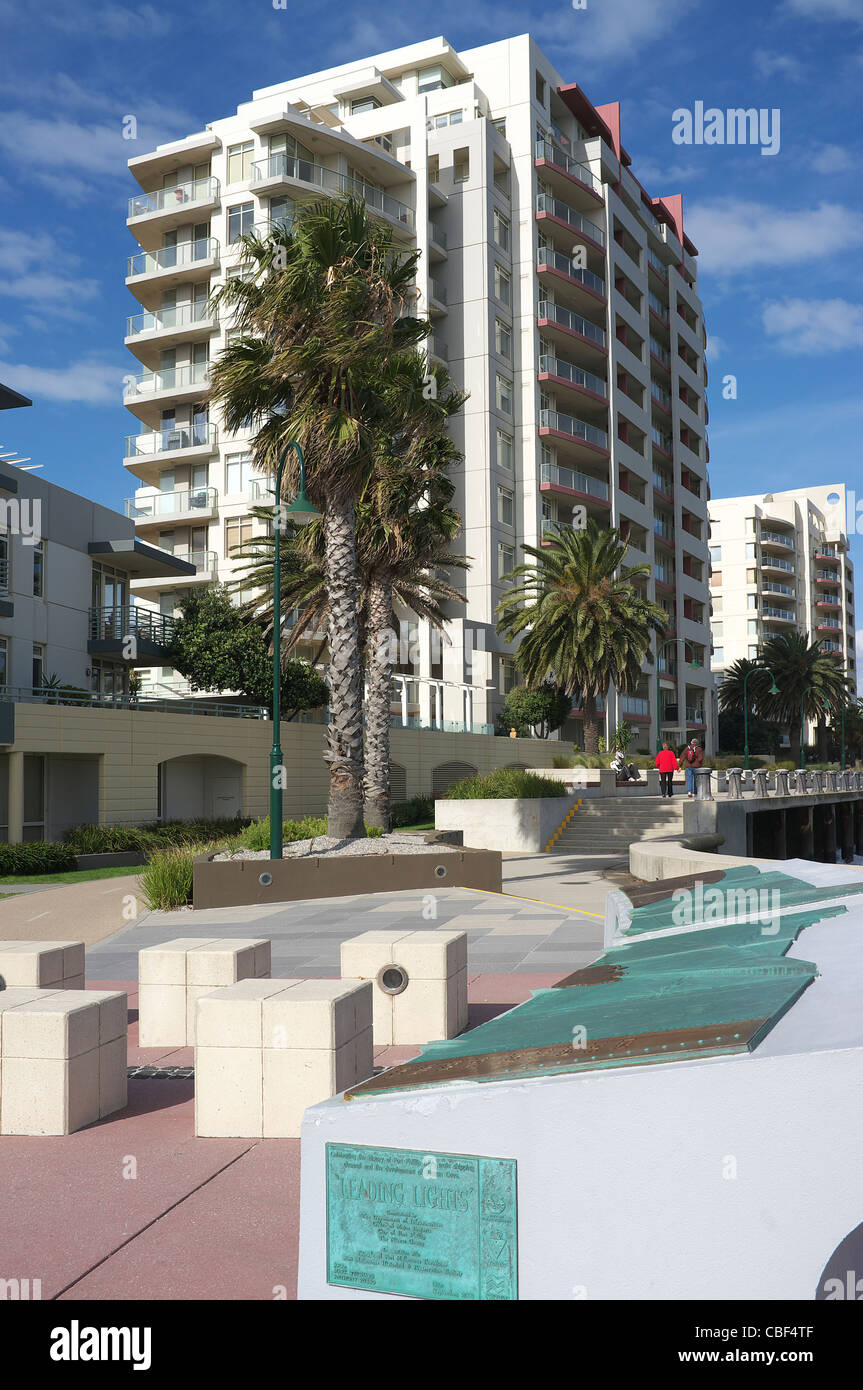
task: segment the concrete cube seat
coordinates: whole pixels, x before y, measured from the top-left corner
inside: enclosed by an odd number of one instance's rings
[[[299,1137],[304,1109],[370,1077],[373,1070],[372,983],[354,980],[308,979],[245,980],[201,996],[197,1001],[195,1069],[195,1134],[210,1137]]]
[[[49,990],[12,988],[0,992],[0,1135],[67,1135],[123,1107],[127,1104],[127,998],[126,993],[96,990]]]
[[[378,929],[344,941],[341,946],[341,973],[345,977],[374,981],[373,1025],[375,1045],[423,1043],[456,1036],[466,1028],[468,1019],[467,982],[467,935],[463,932],[439,930],[411,931],[400,929]]]
[[[195,1040],[195,1003],[201,995],[244,979],[269,978],[271,966],[271,942],[267,939],[248,939],[178,938],[162,944],[146,948],[139,952],[139,1046],[144,1047],[179,1046],[193,1045]]]
[[[0,990],[11,988],[71,989],[82,990],[85,983],[85,949],[83,941],[20,941],[0,941]]]

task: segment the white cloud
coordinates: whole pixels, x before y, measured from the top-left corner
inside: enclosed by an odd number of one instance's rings
[[[687,231],[699,249],[701,265],[717,274],[737,274],[761,268],[820,263],[840,253],[852,250],[863,244],[863,215],[838,204],[824,203],[813,209],[789,210],[753,201],[725,198],[693,204],[687,211]]]
[[[79,258],[63,250],[52,236],[46,233],[26,233],[0,228],[0,295],[17,301],[27,309],[40,311],[52,318],[78,319],[82,317],[82,307],[97,298],[100,292],[98,281],[82,277],[77,273]]]
[[[676,185],[683,185],[703,176],[705,170],[703,165],[674,163],[660,164],[648,158],[644,160],[633,158],[633,169],[639,181],[646,189],[661,188],[665,194],[670,193]]]
[[[822,144],[816,147],[811,157],[811,164],[815,171],[823,175],[827,175],[845,172],[856,167],[855,160],[847,147],[833,144]]]
[[[836,20],[841,21],[845,20],[863,24],[863,0],[785,0],[785,10],[790,15],[825,21]]]
[[[562,0],[559,4],[532,17],[529,26],[531,33],[541,45],[553,45],[557,53],[576,57],[588,65],[610,61],[622,62],[630,58],[640,57],[648,44],[672,37],[684,18],[700,5],[700,0],[663,0],[663,4],[649,4],[642,0],[589,0],[585,10],[574,10],[568,0]],[[517,28],[498,27],[497,33],[518,33],[526,27],[522,16]]]
[[[850,348],[863,347],[863,306],[838,298],[827,300],[808,300],[794,298],[766,304],[762,315],[765,332],[771,337],[779,350],[788,354],[799,355],[842,351]]]
[[[165,11],[146,4],[130,9],[120,5],[109,3],[84,13],[77,5],[50,5],[40,7],[38,23],[44,27],[79,36],[85,27],[89,34],[98,36],[100,41],[115,39],[119,40],[159,38],[171,31],[172,23]],[[25,19],[32,21],[32,12],[29,16],[26,8],[9,0],[0,3],[0,21],[8,26]]]
[[[714,364],[721,356],[725,355],[727,349],[727,345],[724,339],[713,333],[708,333],[705,355],[708,364]]]
[[[36,400],[40,399],[88,405],[121,404],[123,374],[118,366],[93,359],[83,359],[60,368],[51,368],[0,361],[0,380]]]
[[[766,50],[760,49],[753,52],[753,59],[758,72],[767,79],[778,75],[796,81],[804,75],[804,69],[799,59],[789,54],[772,53]]]

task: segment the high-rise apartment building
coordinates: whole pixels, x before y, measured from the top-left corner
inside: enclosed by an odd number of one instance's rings
[[[197,563],[196,583],[232,577],[231,548],[257,531],[249,510],[269,496],[266,481],[251,474],[247,437],[231,436],[205,403],[208,360],[222,348],[231,327],[208,312],[208,292],[237,268],[236,237],[291,215],[297,204],[326,194],[359,193],[405,246],[419,246],[418,311],[432,319],[429,351],[470,395],[452,429],[464,456],[456,497],[465,523],[461,544],[472,564],[462,583],[467,604],[452,607],[443,645],[408,613],[399,614],[406,643],[392,709],[426,727],[489,727],[515,677],[512,648],[494,633],[502,576],[522,559],[521,544],[540,545],[548,524],[579,524],[585,515],[619,527],[630,544],[628,562],[650,565],[644,588],[670,615],[658,671],[649,663],[638,690],[609,698],[609,726],[626,717],[639,728],[638,747],[651,748],[660,727],[680,737],[706,728],[710,693],[704,327],[697,287],[696,249],[684,232],[681,196],[654,198],[638,182],[621,141],[620,105],[594,107],[577,84],[566,84],[528,35],[459,53],[441,37],[263,89],[233,115],[129,163],[143,191],[130,200],[128,226],[142,247],[130,260],[127,284],[143,308],[129,320],[126,342],[143,368],[128,384],[126,403],[141,429],[127,440],[125,466],[140,485],[127,506],[141,533]],[[179,590],[139,584],[139,596],[172,613]],[[150,682],[175,690],[172,673],[154,671]],[[581,740],[576,710],[563,735]]]
[[[838,484],[733,498],[714,498],[709,502],[713,655],[712,664],[718,680],[736,660],[755,657],[763,640],[784,632],[800,632],[820,644],[856,681],[854,598],[854,573],[848,545],[845,486]]]

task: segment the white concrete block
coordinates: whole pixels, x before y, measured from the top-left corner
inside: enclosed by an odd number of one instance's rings
[[[260,946],[269,944],[261,940],[239,939],[228,939],[200,946],[188,952],[186,986],[203,985],[213,988],[227,986],[241,979],[256,977],[256,949]]]
[[[371,981],[338,979],[307,979],[286,992],[266,999],[263,1005],[263,1038],[265,1047],[334,1049],[340,1047],[372,1026],[372,1010],[373,988]]]
[[[99,1049],[95,1048],[88,1052],[72,1058],[3,1056],[0,1062],[0,1132],[4,1135],[61,1135],[71,1133],[99,1119]]]
[[[264,1137],[295,1138],[299,1136],[304,1112],[308,1107],[341,1092],[372,1073],[372,1029],[367,1029],[338,1049],[304,1048],[265,1048],[263,1054]]]
[[[215,944],[212,938],[179,938],[168,942],[142,949],[139,953],[139,983],[185,985],[187,981],[186,959],[189,952],[197,948]]]
[[[99,1118],[103,1117],[125,1107],[128,1101],[127,1090],[127,1034],[124,1034],[100,1045],[98,1052],[99,1098]]]
[[[411,979],[446,979],[460,970],[467,971],[467,933],[456,931],[415,931],[399,942],[397,951],[398,963],[405,967]]]
[[[456,1019],[448,1017],[447,1005],[448,995],[448,982],[444,980],[422,980],[412,979],[406,990],[401,994],[393,996],[393,1044],[399,1045],[429,1042],[456,1035]]]
[[[63,949],[63,977],[65,982],[79,977],[83,980],[85,973],[85,943],[76,941],[64,944]],[[67,983],[66,988],[74,987]]]
[[[141,982],[139,986],[139,1045],[144,1048],[157,1047],[184,1046],[186,1038],[186,989],[184,984],[174,984]]]
[[[302,981],[287,979],[246,979],[224,988],[204,993],[197,1002],[196,1023],[196,1047],[263,1047],[262,1019],[262,1006],[264,1001],[274,995],[278,995]]]
[[[345,978],[374,979],[380,969],[396,960],[395,947],[412,934],[402,929],[380,929],[366,932],[342,942],[340,952],[341,975]]]
[[[256,1047],[198,1047],[195,1056],[195,1134],[202,1137],[263,1137],[263,1110],[262,1051]]]
[[[375,1045],[414,1044],[455,1036],[467,1026],[467,932],[451,930],[433,930],[405,932],[392,929],[366,933],[342,943],[341,954],[342,973],[355,972],[357,978],[367,978],[374,982],[373,1019]],[[388,965],[401,967],[407,974],[407,984],[399,993],[392,993],[385,988],[384,973]],[[442,986],[452,980],[450,988],[434,988],[435,983]]]
[[[41,1058],[70,1059],[96,1049],[99,1045],[99,1001],[89,1001],[86,991],[53,991],[5,1013],[2,1043],[3,1058]]]
[[[0,943],[0,988],[18,987],[61,988],[65,977],[83,972],[83,959],[80,971],[64,971],[64,942],[10,941]],[[83,943],[72,943],[80,946],[83,957]]]

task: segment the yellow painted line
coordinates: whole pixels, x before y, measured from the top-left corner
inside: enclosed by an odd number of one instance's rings
[[[520,895],[499,893],[494,890],[486,890],[464,887],[462,891],[472,891],[485,896],[497,896],[510,898],[514,900],[529,902],[548,907],[558,908],[567,913],[576,913],[593,917],[604,921],[604,914],[599,914],[576,908]]]

